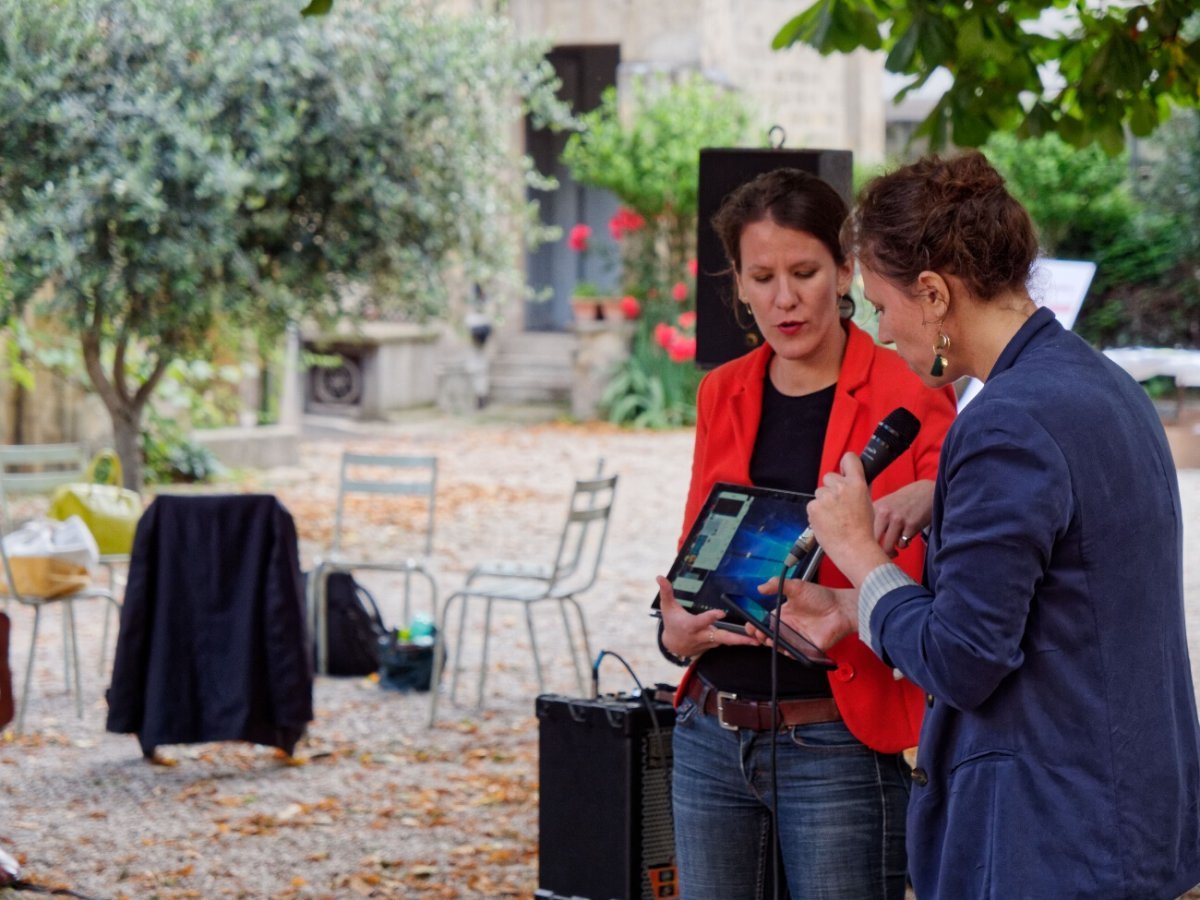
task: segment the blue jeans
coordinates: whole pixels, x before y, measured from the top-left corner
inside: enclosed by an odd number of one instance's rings
[[[910,770],[900,754],[879,754],[857,741],[841,721],[792,727],[775,733],[723,729],[714,715],[706,715],[688,698],[678,707],[673,740],[673,806],[676,849],[682,895],[685,900],[749,900],[766,896],[775,848],[772,836],[771,740],[777,743],[777,772],[779,844],[790,900],[903,900],[905,889],[905,818],[910,786]]]

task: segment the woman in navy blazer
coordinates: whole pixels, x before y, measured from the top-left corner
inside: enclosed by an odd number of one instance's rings
[[[859,589],[839,592],[789,581],[787,619],[828,643],[854,628],[878,654],[929,694],[907,823],[910,873],[918,900],[977,898],[1169,898],[1200,882],[1200,735],[1184,627],[1181,510],[1174,465],[1157,414],[1137,383],[1034,304],[1025,285],[1038,247],[1030,219],[983,156],[973,152],[950,160],[927,159],[877,179],[866,188],[851,222],[850,239],[862,267],[867,298],[879,310],[880,333],[932,387],[969,374],[986,381],[981,393],[961,412],[943,445],[928,539],[925,585],[916,584],[884,556],[872,536],[869,499],[857,459],[843,456],[840,474],[827,475],[808,511],[820,545]]]

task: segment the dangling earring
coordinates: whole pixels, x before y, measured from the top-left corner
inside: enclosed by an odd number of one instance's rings
[[[737,301],[732,308],[733,318],[738,327],[744,329],[750,329],[753,325],[753,318],[748,301],[743,296],[738,296]],[[749,316],[749,322],[745,321],[747,316]]]
[[[935,358],[931,370],[931,376],[935,377],[939,377],[943,374],[948,363],[947,358],[942,354],[949,349],[951,343],[949,337],[943,332],[940,331],[933,347]]]

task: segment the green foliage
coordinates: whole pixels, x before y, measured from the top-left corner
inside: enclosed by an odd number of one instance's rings
[[[579,117],[581,130],[570,137],[562,158],[576,181],[611,191],[623,204],[649,220],[665,217],[677,221],[695,217],[698,205],[698,153],[702,147],[735,145],[746,136],[748,120],[741,97],[696,77],[677,81],[635,81],[627,98],[628,112],[623,116],[616,88],[605,89],[599,107]]]
[[[646,219],[646,227],[624,237],[621,248],[624,289],[644,298],[650,290],[668,288],[694,253],[698,192],[699,151],[706,146],[736,146],[746,137],[749,121],[739,97],[695,76],[678,81],[655,79],[633,82],[623,109],[615,88],[606,89],[599,107],[579,117],[580,130],[568,139],[562,158],[573,178],[582,184],[611,191],[624,206]]]
[[[1128,231],[1139,209],[1130,191],[1128,155],[1109,157],[1097,145],[1077,150],[1055,134],[1041,138],[1022,140],[1011,134],[996,134],[990,138],[984,150],[988,157],[1004,175],[1014,195],[1026,208],[1036,223],[1043,250],[1050,255],[1094,260],[1103,247],[1120,233]]]
[[[826,54],[862,48],[887,51],[886,69],[914,77],[897,95],[897,101],[941,69],[949,72],[954,81],[913,136],[927,137],[934,150],[949,145],[982,146],[993,132],[1014,131],[1025,137],[1056,133],[1077,148],[1097,143],[1112,156],[1124,149],[1126,131],[1145,137],[1168,118],[1174,106],[1200,106],[1200,23],[1193,1],[1175,0],[1127,4],[1068,4],[1060,0],[1007,0],[997,3],[968,0],[818,0],[780,28],[772,44],[777,49],[803,42]]]
[[[1043,251],[1050,256],[1090,260],[1097,264],[1096,276],[1074,329],[1095,344],[1195,345],[1200,339],[1200,291],[1196,281],[1197,245],[1188,216],[1195,214],[1200,178],[1187,170],[1188,156],[1198,165],[1197,149],[1173,145],[1163,156],[1164,173],[1152,166],[1149,187],[1135,191],[1127,157],[1109,157],[1094,145],[1078,151],[1056,135],[1021,141],[1010,135],[994,135],[984,150],[1005,176],[1010,189],[1029,211],[1039,231]],[[1193,116],[1177,128],[1173,123],[1166,132],[1188,136]]]
[[[243,373],[238,365],[215,365],[205,360],[175,360],[169,366],[146,416],[146,426],[140,434],[140,443],[147,481],[161,484],[207,482],[224,473],[224,468],[211,451],[191,438],[191,429],[223,427],[236,424],[241,406],[237,389]]]
[[[1200,219],[1200,110],[1186,110],[1178,113],[1144,145],[1145,161],[1134,191],[1147,209],[1143,231],[1144,253],[1152,253],[1152,261],[1162,277],[1150,282],[1147,289],[1134,293],[1127,304],[1130,329],[1154,345],[1200,347],[1200,232],[1195,225]]]
[[[673,361],[664,348],[654,343],[652,321],[644,319],[639,322],[629,357],[607,386],[600,403],[610,422],[645,428],[659,429],[692,425],[696,419],[695,396],[702,373],[690,360]]]
[[[238,389],[243,376],[241,367],[233,364],[215,365],[206,360],[176,360],[170,366],[156,393],[156,408],[175,410],[194,428],[217,428],[237,424],[242,404]]]
[[[191,439],[174,419],[151,411],[148,417],[147,427],[140,436],[145,475],[148,482],[159,484],[186,483],[205,483],[223,474],[226,470],[210,450]]]
[[[1111,233],[1106,240],[1099,241],[1094,258],[1098,265],[1097,286],[1101,291],[1111,287],[1157,283],[1169,275],[1181,260],[1180,233],[1170,219],[1149,209],[1141,208],[1126,229]]]
[[[595,282],[589,281],[577,281],[572,290],[572,296],[580,298],[595,298],[601,295],[600,289]]]
[[[695,348],[689,325],[678,329],[678,316],[694,308],[694,274],[689,274],[689,264],[694,265],[698,207],[699,151],[705,147],[742,145],[749,131],[749,119],[738,96],[693,76],[677,83],[663,78],[636,82],[619,104],[615,89],[607,89],[598,108],[579,117],[581,130],[569,139],[562,158],[575,181],[611,191],[627,209],[646,221],[624,233],[619,241],[623,291],[638,301],[641,311],[629,358],[608,386],[601,404],[611,421],[643,427],[670,427],[694,422],[695,388],[700,376],[691,361]],[[654,336],[658,326],[675,327],[677,344],[671,353]]]
[[[43,4],[0,0],[0,157],[6,161],[0,183],[0,261],[10,272],[0,322],[30,304],[80,334],[87,370],[121,432],[135,422],[170,359],[207,357],[225,327],[274,334],[304,314],[326,320],[342,312],[347,282],[372,284],[372,302],[393,317],[416,319],[445,313],[453,280],[469,278],[501,296],[519,286],[513,261],[534,217],[523,187],[531,165],[514,161],[508,144],[513,125],[523,111],[553,124],[569,118],[553,96],[554,77],[538,46],[518,41],[506,19],[480,15],[450,16],[413,0],[343,2],[321,20],[303,19],[277,0],[60,0],[49,15]],[[126,369],[136,346],[149,363],[140,373]]]
[[[1173,227],[1183,253],[1200,262],[1200,230],[1196,227],[1200,220],[1200,110],[1181,111],[1157,132],[1144,149],[1147,160],[1144,179],[1139,182],[1137,193],[1150,208],[1160,211]]]
[[[28,331],[23,322],[16,321],[5,337],[3,343],[5,362],[5,375],[17,386],[25,390],[32,390],[35,384],[35,376],[29,365],[30,342],[28,338]],[[8,435],[0,435],[0,439],[5,439]]]

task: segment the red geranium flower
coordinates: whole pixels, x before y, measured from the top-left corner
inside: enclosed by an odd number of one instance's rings
[[[684,362],[693,359],[695,355],[696,345],[696,339],[693,337],[677,336],[667,348],[668,355],[671,360],[675,362]]]
[[[645,226],[646,222],[641,215],[625,207],[620,207],[609,221],[609,228],[613,239],[619,241],[627,234],[638,231]]]
[[[665,349],[669,349],[678,336],[676,329],[668,323],[660,322],[654,327],[654,338],[656,342]]]
[[[672,297],[678,302],[684,302],[688,296],[688,287],[684,282],[680,281],[675,283],[672,288]]]
[[[688,270],[692,277],[696,277],[698,273],[698,260],[693,258],[694,259],[689,260],[687,264]]]
[[[696,312],[690,310],[679,314],[677,321],[682,328],[689,329],[695,326],[696,320]]]
[[[591,235],[591,230],[590,226],[581,223],[576,225],[570,230],[568,238],[568,246],[573,250],[577,252],[585,252],[588,248]]]
[[[641,305],[637,298],[631,295],[625,295],[620,302],[620,309],[624,318],[632,320],[637,318],[640,314],[641,310]]]

